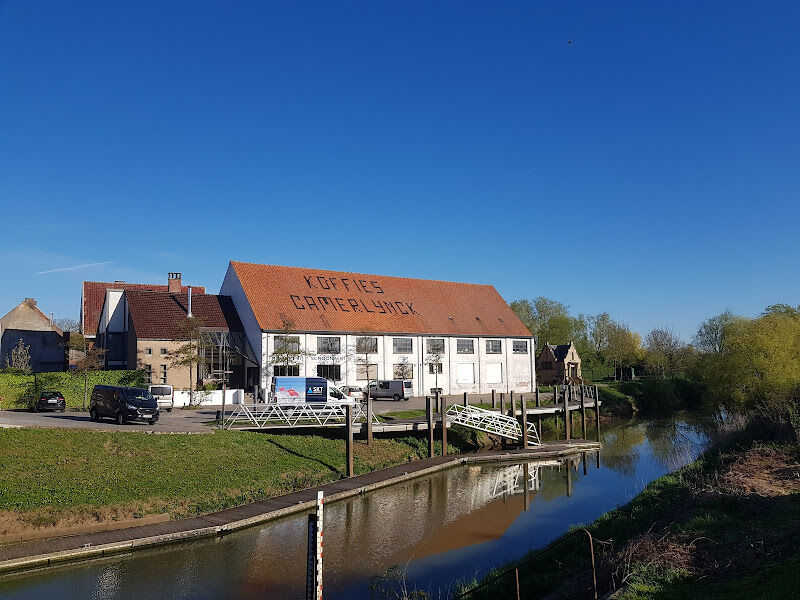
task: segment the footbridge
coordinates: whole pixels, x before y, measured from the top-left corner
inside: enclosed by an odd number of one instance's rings
[[[522,441],[524,435],[528,438],[528,444],[541,445],[540,437],[533,422],[527,423],[527,429],[524,433],[521,426],[516,418],[493,411],[470,405],[452,405],[447,409],[446,416],[449,425],[455,424],[496,435],[518,442]]]

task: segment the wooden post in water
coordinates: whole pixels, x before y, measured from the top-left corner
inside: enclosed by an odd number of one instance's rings
[[[442,456],[447,456],[447,424],[446,417],[447,403],[446,399],[443,395],[440,400],[440,413],[441,417],[442,439]]]
[[[565,421],[565,438],[568,442],[571,438],[571,428],[569,406],[569,402],[571,394],[571,390],[570,386],[566,386],[564,391],[563,404],[564,415]]]
[[[530,477],[530,472],[529,465],[527,462],[523,464],[523,477],[524,499],[524,510],[528,511],[529,509],[528,482]]]
[[[492,389],[491,392],[491,406],[493,410],[496,408],[496,394],[494,389]]]
[[[586,440],[586,428],[587,424],[586,419],[585,394],[585,387],[582,383],[580,386],[580,406],[581,416],[582,438],[584,440]]]
[[[567,488],[567,496],[571,498],[572,492],[572,477],[571,473],[572,467],[568,459],[565,463],[566,468]]]
[[[501,392],[500,395],[500,413],[503,414],[504,414],[504,393]]]
[[[429,457],[434,457],[434,424],[432,400],[429,396],[426,396],[426,411],[428,430],[428,451]]]
[[[467,392],[464,392],[463,395],[463,406],[466,407],[468,406],[468,399]]]
[[[528,449],[527,426],[527,408],[525,403],[525,399],[522,394],[520,397],[521,410],[522,433],[523,449]],[[526,499],[527,497],[527,486],[526,488]],[[526,487],[527,485],[527,479],[526,481]]]
[[[600,416],[599,409],[600,411],[599,402],[599,397],[598,386],[596,385],[594,386],[595,394],[595,413],[596,435],[596,441],[600,443]],[[598,464],[599,462],[599,452],[598,454]]]
[[[347,477],[352,477],[354,473],[353,462],[353,407],[349,405],[345,406],[346,418],[346,463]]]
[[[369,394],[369,389],[367,392],[367,416],[366,414],[367,422],[366,432],[367,445],[371,447],[373,440],[373,401]]]

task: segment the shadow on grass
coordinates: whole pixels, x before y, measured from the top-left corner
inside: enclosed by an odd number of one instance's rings
[[[314,462],[324,467],[330,471],[339,474],[343,474],[338,469],[326,462],[317,458],[298,452],[272,439],[268,439],[267,441],[284,451],[297,457],[306,459],[312,462]]]

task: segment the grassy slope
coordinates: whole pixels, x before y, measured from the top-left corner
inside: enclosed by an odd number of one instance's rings
[[[730,484],[731,466],[743,457],[765,456],[767,464],[774,460],[772,447],[757,445],[746,452],[742,449],[708,454],[688,467],[655,480],[627,505],[606,513],[587,527],[595,538],[601,591],[607,591],[612,582],[617,586],[624,581],[624,592],[614,597],[625,600],[748,597],[795,598],[800,587],[800,496],[797,491],[765,497],[762,493],[743,491]],[[525,598],[539,598],[558,590],[567,598],[588,584],[585,541],[582,536],[568,541],[533,565],[521,569],[520,576]],[[769,471],[760,472],[750,459],[736,477],[747,485],[748,478],[769,482],[777,475]],[[476,594],[473,598],[489,598],[506,591],[513,582],[507,577],[483,594]],[[779,447],[779,456],[798,456],[797,446]],[[792,466],[783,475],[791,480],[796,469]],[[565,580],[570,582],[567,589],[557,587]],[[770,581],[770,588],[763,588],[764,581]]]
[[[344,440],[316,435],[274,435],[245,432],[219,432],[203,435],[149,435],[132,432],[113,433],[60,429],[0,429],[0,472],[3,480],[0,489],[0,533],[38,526],[66,525],[82,521],[126,518],[152,513],[168,512],[174,518],[190,516],[262,499],[342,478],[345,469]],[[426,456],[426,443],[420,438],[408,437],[393,439],[376,439],[372,448],[356,442],[354,462],[356,473],[363,473]],[[457,451],[470,443],[460,435],[450,435],[451,450]]]

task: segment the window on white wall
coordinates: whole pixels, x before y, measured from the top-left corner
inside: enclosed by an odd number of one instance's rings
[[[393,378],[397,380],[398,379],[413,379],[413,365],[406,363],[399,363],[393,365]]]
[[[378,368],[378,364],[358,364],[356,367],[356,380],[373,380],[377,379]]]
[[[502,353],[502,340],[486,340],[486,354],[498,354]]]
[[[462,384],[475,384],[474,371],[474,363],[457,363],[457,383]]]
[[[339,337],[317,337],[317,354],[340,354],[341,348],[341,342]]]
[[[470,339],[457,339],[457,354],[474,354],[474,340]]]
[[[393,354],[409,354],[413,352],[413,343],[412,338],[393,338]]]
[[[514,340],[512,346],[512,354],[528,354],[528,342],[524,340]]]
[[[486,384],[492,384],[501,383],[503,382],[502,371],[502,363],[491,363],[486,365]]]
[[[445,350],[445,343],[444,339],[440,338],[426,339],[426,350],[428,354],[444,354]]]
[[[378,337],[360,336],[356,338],[355,350],[357,354],[378,354]]]

